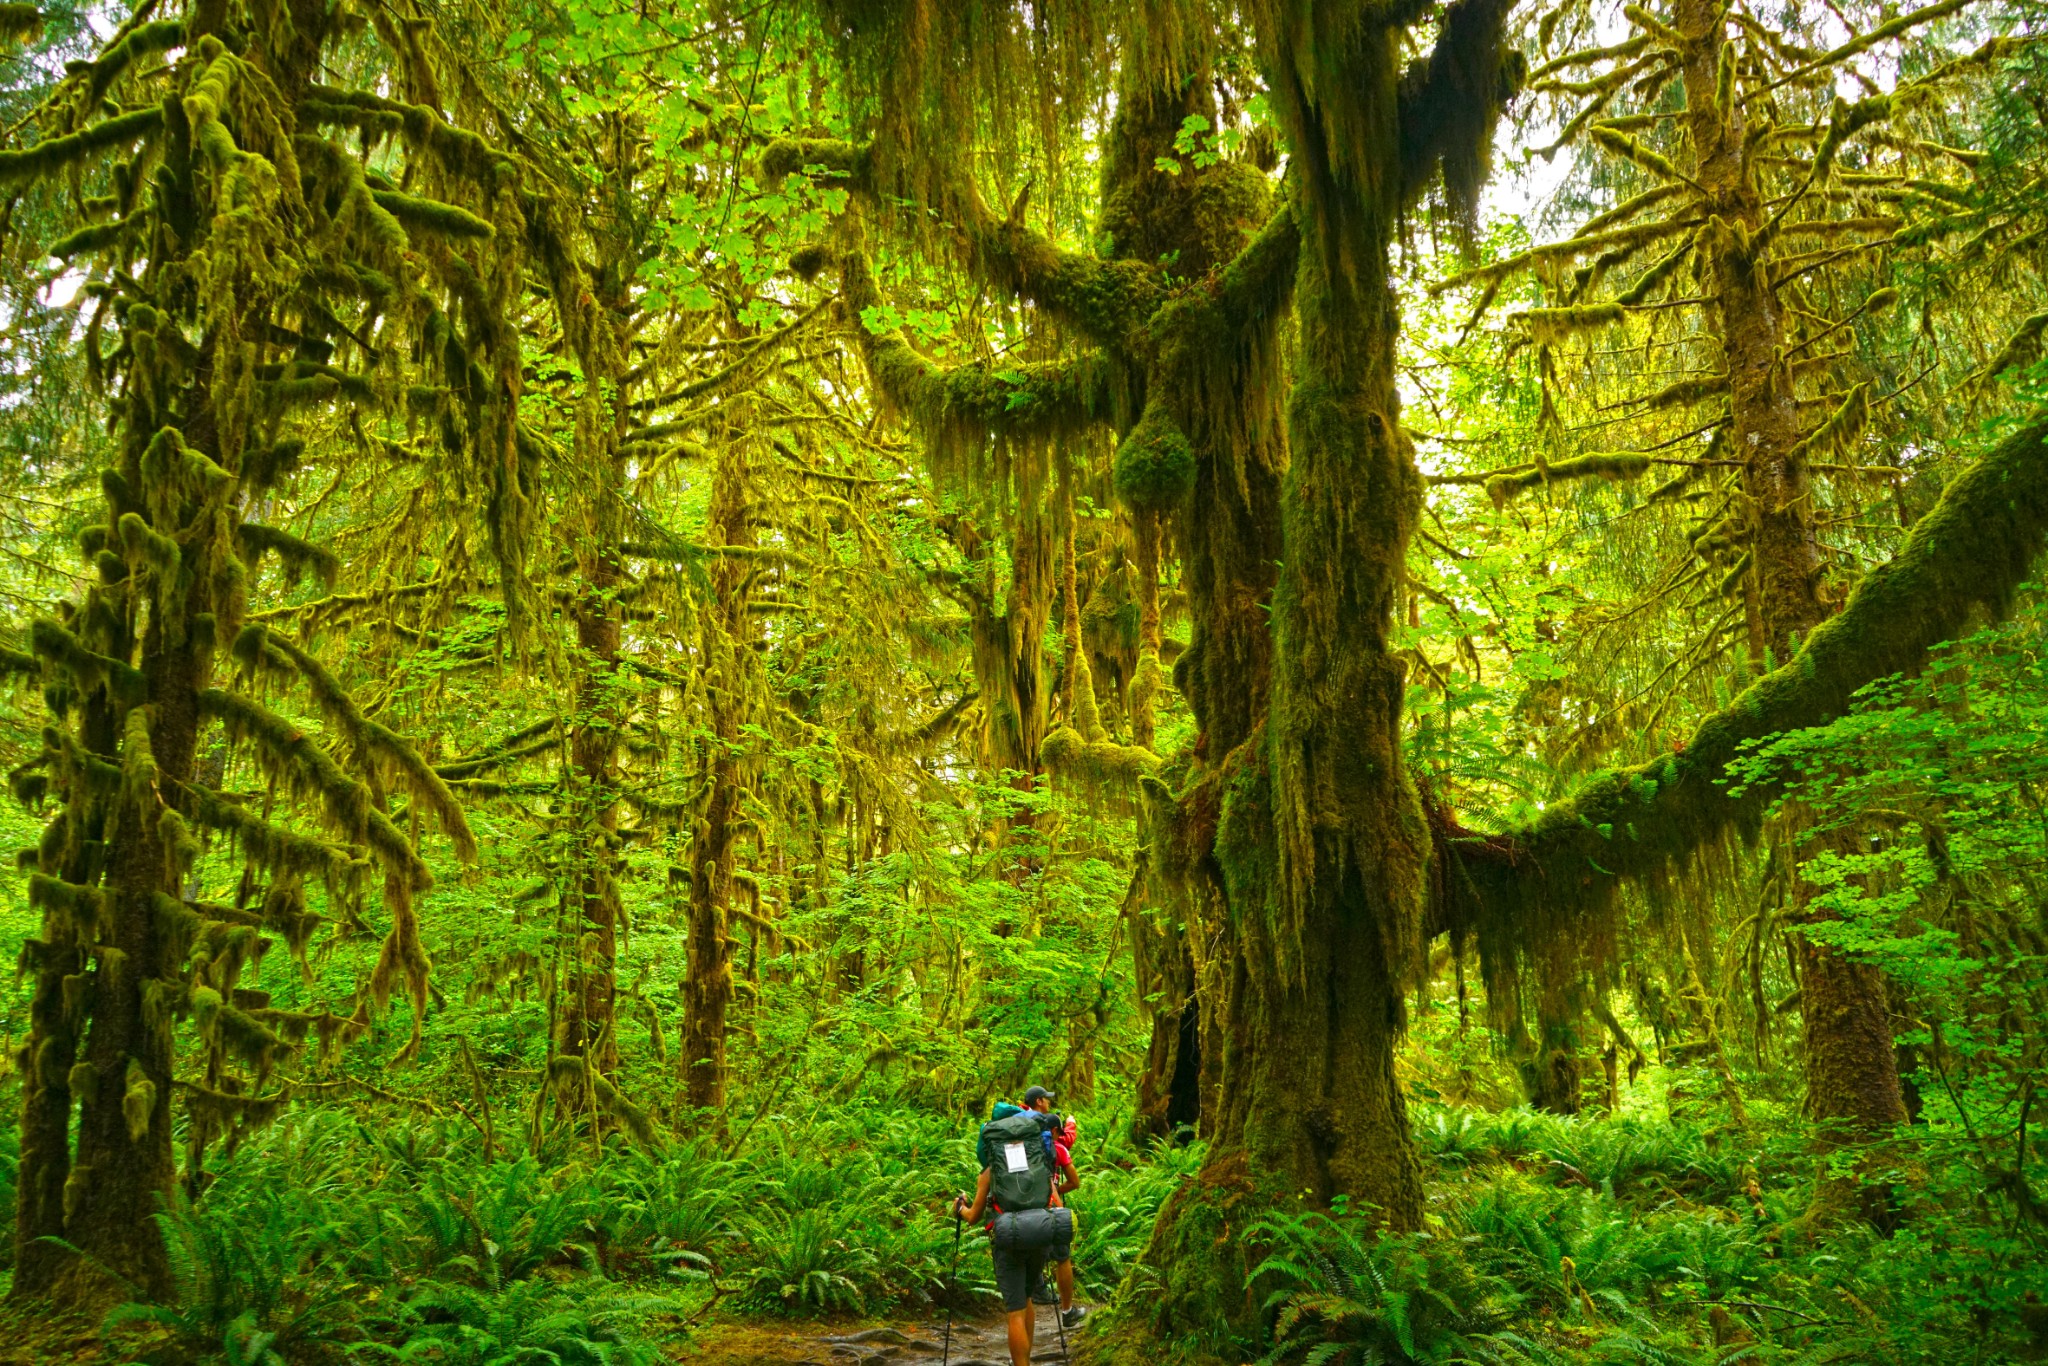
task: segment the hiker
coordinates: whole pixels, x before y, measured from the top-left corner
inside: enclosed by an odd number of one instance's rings
[[[1024,1107],[1052,1117],[1056,1123],[1050,1134],[1053,1145],[1057,1202],[1064,1207],[1068,1195],[1078,1188],[1080,1181],[1071,1158],[1071,1150],[1078,1133],[1078,1124],[1071,1116],[1062,1121],[1050,1111],[1054,1095],[1041,1086],[1032,1086],[1023,1096]],[[1046,1260],[1053,1268],[1059,1291],[1057,1303],[1064,1328],[1077,1327],[1089,1311],[1075,1303],[1075,1285],[1070,1242],[1051,1249]],[[1034,1295],[1034,1299],[1042,1303],[1052,1302],[1049,1296]]]
[[[1029,1366],[1036,1318],[1031,1291],[1042,1282],[1046,1257],[1053,1249],[1072,1246],[1072,1214],[1059,1205],[1050,1137],[1058,1118],[1039,1109],[1015,1109],[983,1126],[976,1148],[981,1168],[972,1204],[957,1196],[952,1210],[957,1219],[976,1224],[993,1211],[988,1227],[997,1286],[1003,1298],[1012,1366]]]
[[[1030,1110],[1051,1118],[1054,1126],[1045,1130],[1043,1141],[1053,1161],[1055,1178],[1055,1205],[1065,1207],[1065,1196],[1078,1187],[1080,1181],[1071,1161],[1071,1148],[1079,1127],[1071,1117],[1064,1119],[1051,1111],[1054,1094],[1043,1086],[1032,1085],[1022,1096],[1021,1103],[997,1102],[991,1112],[992,1123]],[[1032,1299],[1035,1304],[1057,1305],[1064,1329],[1077,1326],[1087,1315],[1088,1309],[1076,1305],[1070,1243],[1050,1250],[1045,1260],[1053,1269],[1060,1290],[1056,1298],[1047,1287],[1042,1274],[1034,1283]]]

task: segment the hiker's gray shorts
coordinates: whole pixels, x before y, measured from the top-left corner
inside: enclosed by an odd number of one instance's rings
[[[1032,1290],[1042,1279],[1048,1253],[1044,1250],[1028,1251],[1010,1250],[992,1245],[995,1279],[1008,1313],[1030,1308]]]

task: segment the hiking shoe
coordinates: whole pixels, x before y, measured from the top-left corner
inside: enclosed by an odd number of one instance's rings
[[[1089,1313],[1089,1309],[1085,1306],[1077,1304],[1071,1308],[1062,1312],[1060,1316],[1063,1327],[1069,1329],[1079,1326]]]

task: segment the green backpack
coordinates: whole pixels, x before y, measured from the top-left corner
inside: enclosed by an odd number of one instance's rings
[[[1043,1209],[1050,1205],[1053,1186],[1053,1169],[1043,1136],[1055,1119],[1050,1115],[1027,1110],[984,1125],[977,1147],[992,1174],[991,1199],[1001,1210],[1010,1212]]]

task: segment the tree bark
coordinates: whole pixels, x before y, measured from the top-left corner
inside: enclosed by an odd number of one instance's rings
[[[1723,110],[1717,98],[1717,77],[1727,43],[1725,11],[1710,0],[1679,0],[1675,16],[1685,38],[1683,77],[1697,181],[1707,193],[1707,209],[1737,230],[1702,236],[1708,242],[1713,316],[1729,381],[1732,444],[1749,510],[1755,630],[1768,661],[1782,665],[1829,613],[1821,592],[1825,555],[1812,521],[1811,473],[1797,449],[1803,432],[1790,376],[1783,363],[1788,339],[1782,306],[1771,284],[1768,263],[1751,254],[1744,244],[1760,235],[1769,217],[1744,155],[1746,124],[1739,99]],[[1802,993],[1811,1114],[1823,1122],[1840,1121],[1865,1134],[1906,1119],[1881,972],[1843,960],[1837,950],[1795,934],[1802,973],[1818,990]]]
[[[707,793],[692,839],[682,1050],[686,1104],[697,1109],[718,1110],[725,1104],[727,1015],[734,995],[729,912],[742,776],[739,748],[747,682],[749,562],[740,555],[719,556],[712,574],[712,600],[702,607],[702,640],[706,717]],[[752,547],[753,537],[748,518],[748,458],[745,435],[733,430],[721,449],[713,481],[706,539],[708,547]]]
[[[64,1191],[72,1171],[70,1123],[73,1101],[69,1075],[80,1054],[80,1040],[65,1010],[65,982],[84,983],[89,960],[79,927],[46,910],[30,1012],[30,1032],[16,1063],[23,1080],[17,1189],[15,1268],[8,1295],[17,1301],[50,1295],[73,1255],[53,1242],[66,1236]],[[105,813],[101,802],[81,791],[69,803],[81,828],[74,844],[47,871],[74,885],[94,886],[103,871],[96,851],[104,847]],[[118,750],[115,706],[104,685],[91,690],[82,705],[78,742],[86,752],[112,763]],[[128,658],[133,648],[129,639],[88,640],[88,645],[111,657]]]
[[[577,559],[584,586],[572,608],[576,645],[575,719],[570,731],[570,760],[577,787],[570,805],[569,853],[572,866],[568,903],[571,939],[559,1048],[564,1054],[587,1057],[600,1071],[609,1072],[616,1066],[616,970],[619,906],[615,866],[618,837],[618,734],[621,720],[615,698],[621,646],[621,627],[613,594],[621,580],[616,540],[601,537]]]
[[[1138,988],[1151,1023],[1145,1066],[1140,1078],[1132,1134],[1140,1143],[1171,1138],[1182,1128],[1198,1126],[1201,1116],[1201,1012],[1195,989],[1196,966],[1181,925],[1152,922],[1140,911],[1134,916],[1133,935]]]
[[[620,736],[625,717],[619,701],[622,631],[618,592],[625,580],[622,544],[627,475],[622,443],[631,389],[624,357],[634,309],[628,288],[636,260],[623,241],[607,240],[608,262],[592,285],[595,301],[582,358],[588,388],[575,433],[584,474],[576,551],[579,590],[569,609],[576,636],[573,713],[569,729],[570,767],[574,775],[567,835],[569,873],[563,897],[570,941],[559,1046],[563,1054],[585,1057],[601,1073],[616,1068],[616,968],[621,907],[618,888]],[[616,129],[609,149],[614,161],[606,187],[614,197],[625,192],[631,171],[623,133]]]

